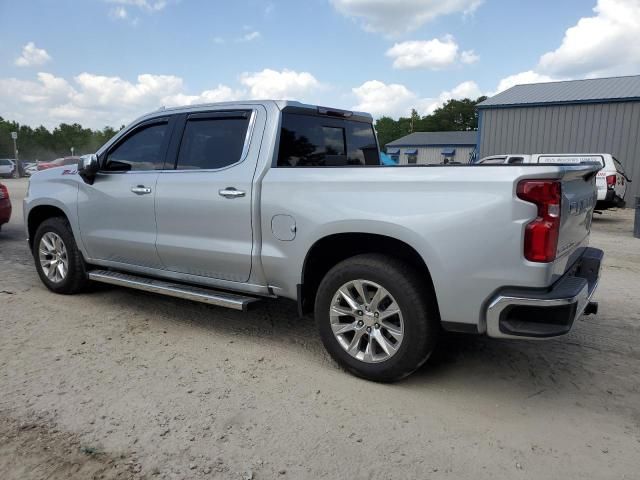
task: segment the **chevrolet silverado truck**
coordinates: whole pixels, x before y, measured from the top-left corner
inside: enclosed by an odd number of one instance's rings
[[[286,101],[251,101],[162,109],[139,118],[100,148],[96,154],[83,157],[77,167],[62,166],[33,174],[24,203],[25,225],[37,272],[47,288],[62,295],[80,292],[90,282],[100,282],[244,310],[259,300],[278,297],[296,300],[302,316],[313,311],[321,339],[331,356],[348,371],[374,381],[393,381],[408,375],[426,362],[443,330],[481,334],[507,339],[542,339],[566,334],[581,314],[595,313],[598,305],[591,301],[599,276],[603,251],[587,246],[596,193],[596,166],[581,165],[382,165],[371,115]]]

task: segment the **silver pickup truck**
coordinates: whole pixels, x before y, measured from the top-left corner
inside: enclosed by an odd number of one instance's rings
[[[440,165],[382,166],[370,115],[285,101],[252,101],[163,109],[137,119],[93,155],[83,157],[77,167],[54,168],[32,175],[24,205],[25,223],[38,274],[49,290],[64,294],[77,293],[93,280],[243,310],[260,299],[282,297],[297,301],[301,315],[313,311],[323,344],[340,365],[357,375],[377,381],[393,381],[412,373],[428,359],[442,330],[484,334],[497,338],[538,339],[567,334],[577,316],[598,310],[591,298],[598,281],[602,251],[587,246],[596,194],[596,167],[581,165]]]

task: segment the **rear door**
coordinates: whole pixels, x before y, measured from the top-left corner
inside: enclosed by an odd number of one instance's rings
[[[250,277],[253,241],[252,216],[253,181],[267,112],[261,107],[251,108],[194,113],[182,116],[178,130],[178,140],[171,148],[176,168],[161,172],[157,182],[156,207],[157,234],[156,245],[159,256],[167,269],[176,272],[245,283]]]

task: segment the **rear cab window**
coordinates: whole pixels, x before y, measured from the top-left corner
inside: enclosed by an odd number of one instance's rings
[[[381,162],[374,130],[371,123],[362,121],[319,115],[283,112],[277,163],[277,167],[337,167],[360,166],[380,166]]]

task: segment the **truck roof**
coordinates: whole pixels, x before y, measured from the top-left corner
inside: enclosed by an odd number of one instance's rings
[[[161,116],[166,113],[186,113],[212,107],[218,108],[221,107],[241,107],[249,105],[259,105],[274,104],[281,111],[287,108],[298,110],[309,110],[309,112],[317,113],[322,111],[339,112],[346,114],[345,116],[352,117],[357,117],[361,120],[373,121],[373,117],[369,113],[357,111],[353,111],[304,103],[292,100],[242,100],[236,101],[207,103],[170,107],[161,107],[157,110],[144,115],[134,120],[136,122],[145,119]]]

